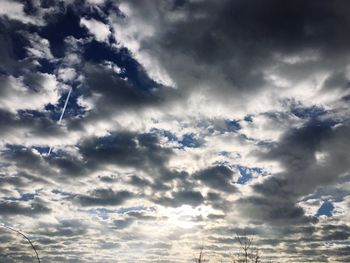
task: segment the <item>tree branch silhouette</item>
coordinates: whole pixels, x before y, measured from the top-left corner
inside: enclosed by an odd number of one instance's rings
[[[2,227],[7,229],[20,235],[27,240],[29,244],[30,244],[36,255],[36,257],[38,261],[38,263],[41,263],[38,252],[37,251],[34,245],[28,237],[20,231],[11,227],[7,226],[3,224],[1,224],[0,227]]]

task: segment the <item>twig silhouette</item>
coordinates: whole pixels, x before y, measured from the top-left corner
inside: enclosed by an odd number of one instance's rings
[[[36,257],[38,261],[38,263],[41,263],[38,252],[37,251],[34,245],[31,241],[26,235],[21,232],[20,231],[8,226],[1,224],[0,227],[2,227],[14,232],[20,235],[26,239],[31,246],[34,251],[36,255]]]

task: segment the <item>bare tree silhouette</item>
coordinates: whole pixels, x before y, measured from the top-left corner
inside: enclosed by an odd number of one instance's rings
[[[20,231],[11,227],[1,224],[0,227],[2,227],[16,233],[20,235],[28,241],[28,242],[31,246],[35,253],[38,263],[41,263],[38,252],[37,251],[34,245],[28,237]]]
[[[194,259],[195,263],[203,263],[204,262],[203,255],[203,251],[204,247],[202,246],[200,249],[200,251],[198,257],[197,257]]]
[[[259,263],[261,259],[260,253],[259,249],[255,247],[252,245],[253,241],[253,239],[247,237],[246,235],[242,236],[237,235],[237,239],[239,243],[240,247],[240,252],[235,256],[234,257],[232,262],[235,263]]]

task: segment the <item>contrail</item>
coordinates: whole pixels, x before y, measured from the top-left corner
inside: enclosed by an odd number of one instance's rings
[[[72,87],[71,86],[67,96],[65,103],[60,116],[59,121],[58,119],[58,124],[60,124],[63,118],[68,102],[72,91]],[[47,156],[50,156],[51,152],[53,148],[53,146],[50,146]]]
[[[28,237],[24,234],[18,230],[15,229],[11,227],[7,226],[3,224],[0,224],[0,227],[2,227],[12,231],[20,235],[26,239],[31,246],[34,251],[36,255],[36,257],[38,261],[38,263],[41,263],[38,252],[37,251],[34,245]]]

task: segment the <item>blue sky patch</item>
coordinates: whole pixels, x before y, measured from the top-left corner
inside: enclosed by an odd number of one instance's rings
[[[78,103],[78,99],[80,95],[78,89],[73,87],[67,105],[66,109],[64,113],[63,119],[80,116],[85,114],[85,108],[81,107]],[[47,104],[45,107],[46,110],[50,112],[50,118],[55,121],[58,121],[62,113],[62,110],[67,98],[68,93],[69,91],[68,90],[62,94],[59,100],[57,105]]]
[[[252,115],[247,115],[244,117],[244,121],[249,122],[253,122],[253,118]]]
[[[187,134],[183,135],[182,139],[178,142],[184,147],[192,148],[196,148],[200,147],[201,143],[200,142],[195,136],[192,132],[191,134]]]
[[[78,39],[88,36],[88,32],[85,28],[80,26],[80,18],[69,6],[66,11],[66,12],[58,14],[58,15],[50,19],[53,21],[46,26],[42,28],[38,32],[40,36],[49,40],[52,54],[56,57],[63,57],[65,52],[65,46],[64,41],[67,36],[73,36]]]
[[[28,193],[24,193],[26,194],[22,194],[21,197],[17,198],[11,197],[5,197],[5,200],[16,201],[30,201],[34,199],[36,194]]]
[[[234,132],[240,130],[241,128],[239,121],[235,120],[225,120],[225,123],[228,131],[230,132]]]
[[[61,195],[64,196],[72,196],[73,194],[59,190],[60,189],[53,189],[51,192],[55,194]]]
[[[155,81],[151,79],[140,64],[134,59],[132,57],[127,49],[123,48],[120,49],[112,48],[105,43],[103,43],[93,40],[85,45],[84,52],[84,58],[88,61],[97,63],[101,63],[105,61],[109,61],[115,63],[119,68],[125,69],[118,75],[122,78],[127,78],[130,83],[136,88],[140,90],[147,91],[159,86]]]
[[[296,116],[299,118],[304,119],[311,119],[316,118],[328,112],[323,109],[323,108],[315,106],[311,106],[313,107],[296,107],[291,109],[291,112]]]
[[[160,135],[160,136],[164,137],[170,141],[176,141],[178,140],[177,136],[169,131],[165,130],[162,130],[154,128],[150,130],[151,133],[155,133]]]
[[[333,216],[333,214],[334,206],[332,202],[328,201],[324,201],[323,203],[318,210],[316,214],[317,218],[318,217],[323,215],[329,217]]]
[[[255,167],[251,168],[239,165],[235,166],[237,167],[239,171],[241,176],[237,181],[238,184],[244,184],[248,182],[252,179],[253,179],[253,173],[257,173],[264,176],[266,175],[266,172],[261,168]]]

